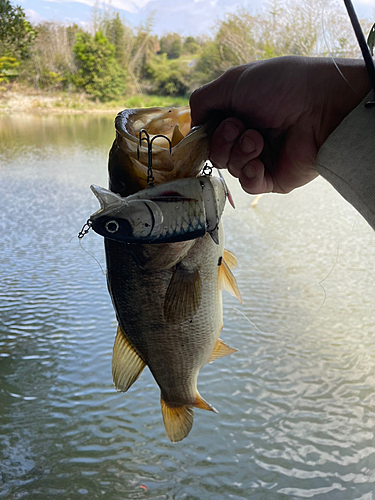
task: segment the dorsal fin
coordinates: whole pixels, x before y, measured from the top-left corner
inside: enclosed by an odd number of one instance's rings
[[[117,206],[121,207],[126,203],[122,197],[116,194],[111,191],[99,186],[91,185],[90,188],[98,200],[103,211],[109,208],[113,208]]]
[[[242,305],[242,298],[237,284],[235,278],[230,269],[224,258],[223,258],[219,267],[219,281],[221,288],[227,291],[232,295],[236,297]]]
[[[146,365],[133,348],[120,327],[118,325],[117,333],[113,349],[112,370],[113,381],[117,390],[125,393],[138,378]]]
[[[238,265],[236,256],[233,253],[226,249],[224,249],[223,256],[223,258],[228,265],[228,267],[232,270],[236,268],[237,266]]]

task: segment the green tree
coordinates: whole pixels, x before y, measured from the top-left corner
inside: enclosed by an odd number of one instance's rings
[[[194,37],[190,36],[189,36],[184,40],[183,47],[183,52],[189,54],[194,54],[198,52],[199,48],[199,46],[197,42]]]
[[[155,93],[162,95],[181,96],[186,94],[189,88],[189,69],[186,63],[180,61],[167,59],[167,54],[165,53],[160,55],[155,55],[150,58],[146,66],[147,76],[150,82],[150,90]]]
[[[0,53],[3,54],[12,55],[19,58],[26,58],[29,54],[29,50],[36,37],[36,32],[28,21],[26,20],[24,10],[19,6],[12,6],[9,0],[0,0]]]
[[[121,64],[124,60],[124,47],[125,29],[123,24],[120,18],[119,13],[116,13],[116,16],[110,20],[108,30],[106,34],[108,39],[115,49],[115,57],[117,61]]]
[[[165,35],[160,39],[160,54],[166,53],[169,60],[170,59],[176,59],[180,57],[182,50],[182,41],[180,35],[176,33],[169,33]]]
[[[76,86],[82,88],[88,93],[104,101],[119,97],[125,91],[126,77],[125,71],[119,67],[115,57],[115,47],[107,40],[102,31],[98,31],[93,38],[89,33],[80,31],[76,35],[76,41],[73,50],[76,56],[78,70],[73,79]]]

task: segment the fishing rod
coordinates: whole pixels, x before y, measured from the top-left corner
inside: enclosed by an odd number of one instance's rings
[[[344,0],[345,5],[353,28],[364,59],[367,71],[374,94],[374,100],[365,103],[365,107],[371,107],[375,106],[375,69],[374,62],[371,55],[368,45],[366,41],[353,5],[351,0]]]

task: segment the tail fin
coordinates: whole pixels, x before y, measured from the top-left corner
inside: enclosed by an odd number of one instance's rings
[[[194,411],[192,407],[186,406],[182,406],[174,408],[169,407],[164,401],[161,397],[161,407],[164,424],[167,435],[171,442],[177,442],[183,440],[189,433],[192,427],[193,423],[194,415]]]

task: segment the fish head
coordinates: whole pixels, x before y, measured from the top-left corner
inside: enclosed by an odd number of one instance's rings
[[[90,217],[91,225],[95,232],[107,238],[129,243],[149,242],[156,238],[160,232],[163,221],[163,215],[158,205],[150,200],[136,199],[128,200],[104,188],[97,186],[91,186],[91,189],[100,202],[101,208]]]
[[[212,127],[210,123],[190,129],[190,108],[188,106],[179,108],[159,108],[127,109],[118,114],[115,121],[116,139],[111,151],[109,165],[110,186],[111,190],[119,193],[123,196],[127,196],[140,190],[146,188],[149,162],[149,153],[148,146],[145,140],[140,141],[140,136],[142,129],[147,133],[152,144],[152,170],[155,184],[160,184],[177,179],[197,176],[208,157],[209,151],[209,137]]]

